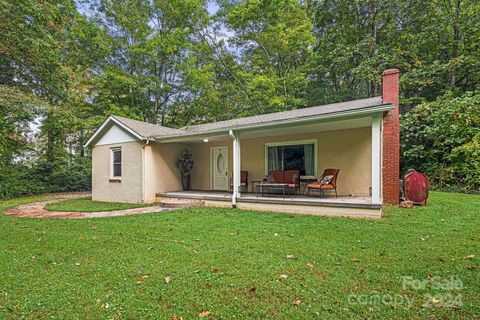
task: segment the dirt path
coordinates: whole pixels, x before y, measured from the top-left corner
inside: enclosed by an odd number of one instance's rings
[[[48,211],[43,208],[46,204],[58,202],[65,200],[86,197],[91,195],[88,193],[80,192],[82,193],[69,193],[53,195],[51,200],[30,203],[5,210],[6,215],[17,217],[40,218],[94,218],[105,217],[122,216],[140,214],[165,211],[170,209],[162,208],[157,206],[145,207],[131,209],[112,211],[90,212],[60,212]]]

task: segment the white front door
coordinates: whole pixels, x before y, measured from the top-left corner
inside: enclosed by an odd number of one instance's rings
[[[228,171],[228,147],[216,147],[211,149],[211,179],[212,183],[211,185],[213,190],[229,190]]]

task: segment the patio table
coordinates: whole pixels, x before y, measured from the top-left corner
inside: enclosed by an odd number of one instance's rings
[[[284,198],[286,193],[288,194],[288,184],[278,183],[258,183],[256,193],[258,198],[258,195],[259,191],[263,197],[264,193],[264,189],[273,190],[271,189],[281,190]]]

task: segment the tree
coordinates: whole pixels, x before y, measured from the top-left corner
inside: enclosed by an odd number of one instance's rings
[[[185,82],[184,76],[192,70],[193,66],[189,55],[192,49],[198,41],[195,37],[195,30],[201,28],[204,22],[206,13],[203,1],[193,0],[171,1],[162,0],[148,1],[132,1],[102,0],[100,10],[101,15],[97,15],[97,20],[107,29],[112,41],[113,50],[110,60],[111,66],[106,67],[104,75],[99,79],[100,90],[95,102],[106,104],[107,108],[117,108],[131,110],[144,120],[150,122],[164,124],[175,102],[188,92]]]
[[[224,4],[226,9],[225,24],[236,34],[231,42],[235,46],[241,66],[236,75],[251,104],[251,114],[271,112],[292,109],[306,105],[306,90],[308,82],[307,78],[311,49],[315,41],[312,31],[312,25],[307,15],[306,7],[297,1],[289,0],[273,0],[265,1],[253,0],[251,1]]]

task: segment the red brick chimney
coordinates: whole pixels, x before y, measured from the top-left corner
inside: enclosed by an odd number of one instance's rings
[[[382,188],[383,204],[390,204],[397,205],[399,202],[399,195],[400,187],[399,183],[400,175],[400,139],[399,116],[399,69],[391,69],[383,72],[382,77],[382,95],[383,103],[391,103],[396,107],[389,111],[384,115],[383,122],[383,139],[382,146],[383,150],[382,167]]]

